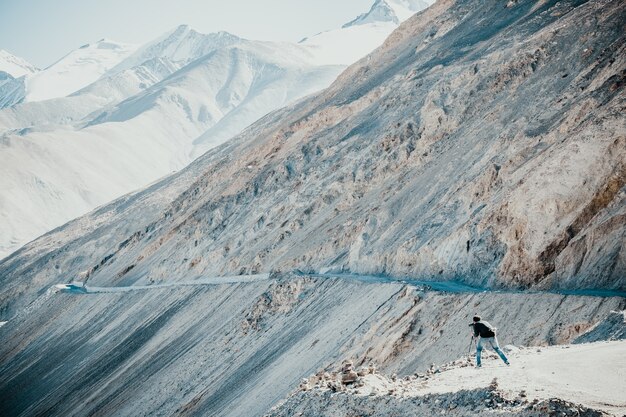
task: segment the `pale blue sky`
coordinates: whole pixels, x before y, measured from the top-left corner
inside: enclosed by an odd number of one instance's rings
[[[107,38],[122,42],[142,43],[152,39],[180,24],[188,24],[203,33],[225,30],[248,39],[297,41],[306,36],[338,27],[369,9],[374,0],[0,0],[0,48],[22,57],[40,68],[46,67],[70,51],[84,44]]]

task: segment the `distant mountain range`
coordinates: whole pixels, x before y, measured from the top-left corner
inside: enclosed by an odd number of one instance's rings
[[[207,150],[222,143],[267,113],[328,86],[346,66],[371,52],[397,27],[399,20],[379,20],[373,15],[367,22],[315,35],[297,44],[247,40],[225,32],[202,34],[184,24],[145,45],[128,45],[105,39],[77,48],[44,70],[37,70],[26,62],[7,53],[1,55],[0,70],[5,69],[4,81],[0,82],[0,140],[0,258],[26,242],[100,205],[183,167]]]

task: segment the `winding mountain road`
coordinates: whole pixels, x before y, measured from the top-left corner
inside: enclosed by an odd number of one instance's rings
[[[536,291],[530,290],[496,289],[471,286],[457,281],[429,281],[405,279],[398,279],[385,276],[349,274],[334,274],[330,273],[320,274],[304,274],[313,278],[331,279],[340,278],[354,280],[365,283],[402,283],[428,291],[452,293],[478,293],[487,292],[535,294],[548,293],[564,295],[604,297],[626,297],[626,291],[590,289]],[[113,293],[149,290],[176,287],[207,285],[215,285],[235,283],[245,283],[271,279],[269,274],[256,274],[254,275],[247,275],[201,278],[192,280],[150,285],[141,285],[110,287],[97,287],[84,285],[80,282],[71,282],[67,284],[57,284],[53,288],[60,291],[78,294]]]

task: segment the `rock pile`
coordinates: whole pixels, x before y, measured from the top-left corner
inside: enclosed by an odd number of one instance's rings
[[[414,376],[397,379],[387,397],[383,399],[372,395],[359,395],[358,391],[346,389],[345,385],[342,394],[339,398],[330,389],[315,393],[298,391],[285,401],[272,409],[265,417],[334,417],[338,415],[358,415],[364,417],[395,417],[399,415],[444,415],[456,417],[463,417],[472,415],[491,416],[506,416],[529,417],[556,416],[601,417],[608,415],[600,411],[557,398],[528,400],[524,391],[515,399],[506,398],[500,390],[496,378],[488,387],[441,394],[413,395],[402,395],[402,386],[407,381],[414,381],[420,378],[428,379],[428,375]],[[392,379],[378,374],[366,376],[365,379],[382,378],[388,381]],[[339,377],[341,373],[334,373]]]
[[[359,368],[355,368],[352,360],[345,360],[337,371],[320,371],[314,375],[308,378],[304,378],[299,385],[299,390],[303,391],[307,391],[312,389],[329,390],[333,392],[344,392],[349,388],[356,390],[364,385],[363,377],[367,375],[372,375],[376,373],[376,366],[372,364]]]
[[[353,370],[353,362],[351,361],[347,361],[343,363],[342,370],[341,369],[342,374],[341,375],[341,379],[342,383],[347,384],[355,383],[357,380],[359,376],[357,372]]]

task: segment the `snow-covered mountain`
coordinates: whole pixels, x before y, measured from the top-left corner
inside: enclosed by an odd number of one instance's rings
[[[431,0],[376,0],[369,12],[360,15],[352,21],[344,25],[343,28],[379,22],[391,22],[397,25],[407,19],[414,14],[430,6],[435,1]]]
[[[247,40],[225,32],[202,34],[184,24],[140,47],[104,40],[79,48],[44,70],[0,86],[0,103],[8,107],[0,110],[0,219],[0,257],[45,232],[100,205],[183,167],[207,150],[222,143],[267,113],[328,86],[347,65],[369,53],[398,25],[392,22],[374,22],[321,33],[299,44]]]
[[[26,101],[40,101],[53,98],[66,96],[96,81],[136,49],[136,45],[124,44],[104,39],[92,44],[86,44],[73,51],[49,67],[31,76],[26,78]]]
[[[116,66],[111,72],[113,73],[135,67],[142,64],[147,61],[157,58],[179,63],[180,67],[211,52],[217,49],[234,45],[242,41],[242,39],[232,34],[225,32],[221,32],[206,34],[197,32],[188,25],[181,25],[173,30],[142,46],[131,55]]]
[[[404,21],[414,14],[428,7],[435,0],[376,0],[369,12],[360,15],[355,19],[338,29],[322,32],[316,35],[302,40],[299,45],[307,47],[315,57],[316,62],[348,65],[365,56],[373,50],[372,45],[379,45]]]
[[[0,77],[2,77],[2,73],[5,73],[9,75],[13,78],[18,78],[24,75],[32,74],[38,71],[38,69],[28,62],[22,58],[16,56],[12,54],[7,51],[0,49]],[[2,82],[2,78],[0,78],[0,83]]]
[[[25,77],[36,73],[39,70],[22,58],[15,56],[8,52],[0,49],[0,109],[22,101],[25,94]]]
[[[68,54],[50,66],[40,71],[26,73],[24,77],[17,78],[0,87],[0,108],[10,107],[23,102],[34,102],[67,96],[96,81],[137,48],[136,45],[125,44],[103,39],[93,44],[86,44]]]
[[[271,110],[324,87],[332,82],[342,68],[337,66],[315,67],[297,59],[296,55],[286,58],[282,45],[242,41],[236,46],[224,47],[213,52],[118,103],[93,112],[72,125],[61,127],[32,127],[7,133],[0,152],[1,202],[0,209],[4,217],[11,220],[0,224],[1,235],[12,239],[2,242],[2,251],[9,252],[12,246],[31,239],[50,229],[99,205],[185,166],[201,152],[224,141]],[[128,79],[130,74],[137,74],[143,65],[100,80],[74,96],[53,100],[51,104],[66,103],[70,114],[77,108],[77,117],[81,116],[80,109],[87,108],[109,90],[120,93],[121,89],[111,88],[112,80]],[[38,103],[25,103],[22,108],[39,108]],[[177,67],[172,63],[164,72]],[[208,128],[213,128],[210,133],[203,135]],[[65,117],[62,111],[57,117]]]
[[[347,65],[360,59],[372,51],[372,45],[378,45],[382,44],[392,31],[397,28],[397,24],[390,22],[374,22],[363,25],[352,26],[320,33],[312,37],[303,39],[300,44],[308,49],[313,56],[315,61],[321,63],[338,63],[343,65]]]

